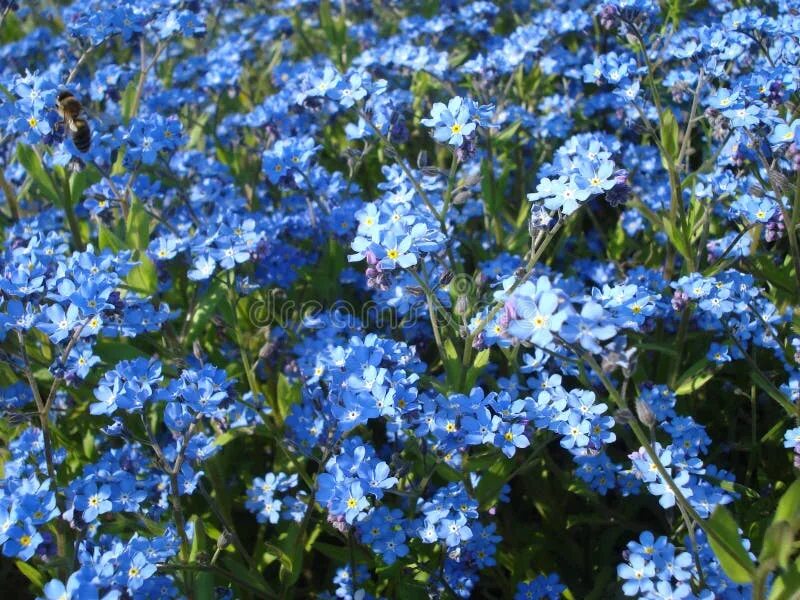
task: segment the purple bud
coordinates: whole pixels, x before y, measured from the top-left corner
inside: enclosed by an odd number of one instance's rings
[[[605,198],[609,205],[616,207],[627,202],[631,195],[632,191],[628,183],[628,172],[624,168],[616,171],[614,175],[615,185],[611,189],[606,192]]]
[[[671,304],[674,310],[679,312],[683,310],[688,306],[689,302],[689,296],[684,291],[680,290],[676,290],[671,301]]]
[[[600,7],[599,15],[598,15],[600,24],[605,30],[615,30],[619,23],[619,13],[616,6],[609,4],[605,4]]]

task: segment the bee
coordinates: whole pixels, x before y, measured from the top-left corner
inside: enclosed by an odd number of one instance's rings
[[[70,92],[66,91],[61,91],[57,98],[57,109],[59,114],[62,118],[65,131],[69,133],[76,147],[79,151],[84,153],[89,150],[91,143],[91,130],[87,120],[82,116],[83,108],[79,100]]]

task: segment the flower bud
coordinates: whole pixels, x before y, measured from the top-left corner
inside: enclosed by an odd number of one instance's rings
[[[468,299],[466,295],[460,295],[457,299],[454,308],[454,313],[458,316],[462,316],[466,314],[468,309],[469,303]]]
[[[635,404],[637,419],[650,429],[655,425],[656,418],[649,404],[645,401],[639,398],[638,397]]]
[[[671,304],[674,310],[679,312],[683,310],[687,307],[689,303],[689,299],[688,294],[681,290],[676,290],[673,295],[671,302]]]

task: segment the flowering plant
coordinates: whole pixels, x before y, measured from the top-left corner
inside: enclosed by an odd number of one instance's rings
[[[239,2],[130,0],[22,3],[0,0],[0,356],[0,573],[4,589],[47,600],[142,598],[640,598],[651,600],[763,598],[789,600],[800,595],[800,325],[795,312],[800,289],[800,4],[796,0],[683,2],[677,0],[408,2]]]

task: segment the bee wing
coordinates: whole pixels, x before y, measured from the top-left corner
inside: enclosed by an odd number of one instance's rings
[[[78,129],[78,127],[75,120],[69,120],[68,123],[69,128],[72,133],[75,133]]]

